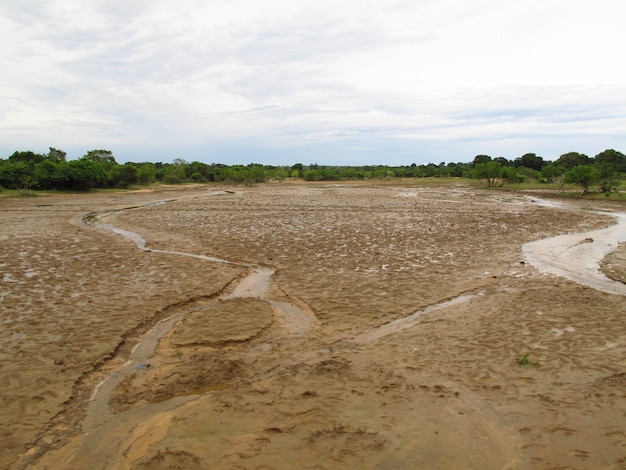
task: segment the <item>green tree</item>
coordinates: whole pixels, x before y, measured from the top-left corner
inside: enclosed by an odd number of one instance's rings
[[[492,161],[492,158],[488,155],[476,155],[473,160],[472,165],[475,167],[480,164],[488,163],[488,162]]]
[[[561,155],[555,162],[556,165],[563,167],[567,170],[575,167],[581,165],[587,165],[591,163],[590,159],[587,155],[576,152],[568,152],[568,153]]]
[[[545,163],[542,157],[538,156],[533,153],[528,153],[516,159],[515,159],[514,163],[515,167],[524,167],[529,168],[536,171],[541,171],[541,170]]]
[[[88,190],[99,187],[106,187],[107,183],[107,176],[100,163],[96,161],[87,159],[71,160],[65,164],[59,166],[59,179],[62,186],[68,189],[81,190]]]
[[[224,172],[227,165],[221,164],[211,164],[206,171],[206,177],[208,181],[224,181]]]
[[[126,188],[133,184],[137,182],[137,171],[134,165],[128,163],[124,165],[117,165],[112,168],[108,175],[108,182],[109,186],[113,187],[122,188]]]
[[[626,172],[626,156],[620,152],[613,149],[607,149],[595,156],[594,159],[595,162],[600,164],[609,165],[616,171],[621,172]]]
[[[189,163],[186,167],[186,173],[187,177],[195,181],[208,181],[208,177],[209,167],[207,164],[201,162],[196,161]]]
[[[463,175],[463,165],[459,163],[448,163],[446,166],[448,175],[454,177],[462,177]]]
[[[497,162],[491,161],[480,163],[475,165],[475,178],[482,179],[486,180],[488,186],[492,187],[502,183],[501,176],[502,178],[502,165]]]
[[[493,159],[493,161],[500,163],[503,166],[511,166],[515,164],[504,157],[500,156]]]
[[[94,187],[115,187],[117,184],[118,174],[116,169],[117,163],[115,158],[110,150],[97,149],[99,150],[89,150],[79,161],[91,162],[99,167],[99,171],[104,174],[104,181],[98,182],[97,186],[91,186]]]
[[[59,185],[59,180],[60,176],[59,171],[60,166],[64,164],[64,162],[57,162],[53,160],[47,159],[35,165],[33,176],[35,182],[34,187],[37,189],[48,190],[53,189],[57,189]]]
[[[50,147],[49,150],[48,154],[46,155],[46,159],[52,162],[59,163],[66,162],[66,158],[67,154],[65,151]]]
[[[322,179],[322,175],[321,175],[319,170],[317,169],[307,169],[302,172],[302,176],[305,181],[319,181]]]
[[[543,179],[548,182],[559,182],[559,178],[561,181],[566,169],[566,168],[562,166],[555,164],[546,164],[542,169],[540,174]]]
[[[167,184],[179,184],[183,182],[186,178],[186,161],[179,159],[174,159],[175,164],[166,165],[163,177],[163,181]]]
[[[581,188],[581,195],[587,194],[590,186],[598,181],[600,175],[598,169],[589,165],[578,165],[566,171],[564,178],[564,182],[579,185]]]
[[[515,169],[520,178],[520,181],[533,180],[540,180],[540,171],[524,166],[519,166],[514,168]]]
[[[376,179],[387,179],[396,175],[391,171],[389,167],[385,166],[378,166],[373,170],[373,174],[372,177]]]
[[[8,159],[11,163],[23,162],[31,164],[39,163],[45,159],[45,155],[37,154],[31,151],[15,151]]]
[[[283,166],[276,168],[273,172],[273,178],[277,179],[277,180],[281,181],[289,177],[289,167],[285,167]]]
[[[501,176],[502,180],[508,183],[520,183],[524,181],[524,175],[517,169],[513,167],[509,166],[502,166],[501,172]],[[495,164],[495,159],[494,162]]]
[[[10,189],[30,189],[33,187],[34,183],[33,173],[34,165],[27,161],[11,161],[9,158],[9,161],[4,163],[0,166],[0,186]]]
[[[267,175],[264,167],[260,164],[248,164],[249,176],[252,182],[267,182]]]
[[[436,165],[432,163],[428,163],[430,164],[420,166],[421,170],[421,175],[424,177],[432,177],[439,176],[440,172],[439,166]]]
[[[137,183],[142,184],[148,184],[156,182],[156,172],[155,165],[147,162],[140,165],[137,169],[136,180],[137,178]]]
[[[111,151],[109,150],[97,149],[99,150],[91,150],[86,153],[81,159],[102,163],[115,164],[117,163]]]

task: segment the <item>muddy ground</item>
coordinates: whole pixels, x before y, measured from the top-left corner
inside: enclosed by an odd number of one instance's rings
[[[581,210],[561,210],[535,204],[530,195],[479,190],[461,185],[438,186],[400,183],[335,185],[279,183],[250,187],[209,186],[122,193],[101,193],[0,199],[0,346],[0,468],[164,468],[378,468],[516,468],[626,468],[626,299],[549,275],[524,262],[521,244],[553,235],[597,229],[615,223],[613,218],[591,210],[624,211],[626,207],[594,202],[579,202]],[[604,259],[603,268],[613,279],[625,281],[626,249],[622,246]],[[135,347],[143,347],[160,319],[175,318],[140,364]],[[242,283],[258,270],[274,271],[264,294]],[[113,228],[134,232],[146,240],[143,247]]]

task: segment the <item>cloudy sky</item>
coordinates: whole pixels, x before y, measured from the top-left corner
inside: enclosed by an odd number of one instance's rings
[[[412,164],[470,161],[481,153],[513,159],[531,151],[551,161],[572,150],[592,156],[609,147],[626,153],[626,63],[624,59],[626,2],[622,0],[331,0],[83,0],[1,0],[0,11],[0,157],[5,158],[18,149],[47,153],[49,147],[64,149],[74,159],[97,147],[112,150],[118,162],[171,161],[175,158],[220,163]]]

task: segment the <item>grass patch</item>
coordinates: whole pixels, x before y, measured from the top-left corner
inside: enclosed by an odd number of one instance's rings
[[[29,190],[27,189],[20,189],[18,190],[2,188],[0,186],[0,198],[7,198],[30,197],[35,197],[40,194],[36,191]]]
[[[584,199],[595,200],[623,201],[622,202],[626,201],[626,193],[620,192],[605,192],[607,193],[599,192],[591,192],[583,196],[577,196]]]
[[[523,367],[527,368],[530,367],[538,367],[540,363],[533,361],[532,362],[529,358],[530,354],[526,353],[523,357],[516,359],[516,363],[518,367]]]

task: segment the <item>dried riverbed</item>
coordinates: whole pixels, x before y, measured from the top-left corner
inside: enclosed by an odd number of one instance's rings
[[[614,224],[613,216],[541,206],[523,196],[477,191],[461,186],[448,187],[274,184],[251,188],[198,188],[194,190],[2,200],[3,234],[3,347],[1,378],[6,386],[1,417],[7,445],[0,463],[17,468],[230,468],[349,468],[522,468],[619,466],[625,457],[622,418],[626,339],[623,296],[593,289],[537,269],[522,249],[523,243],[560,234],[604,229]],[[620,271],[619,248],[604,265],[615,279]],[[108,227],[81,222],[86,213],[103,217]],[[516,360],[528,352],[533,367],[518,367]]]

